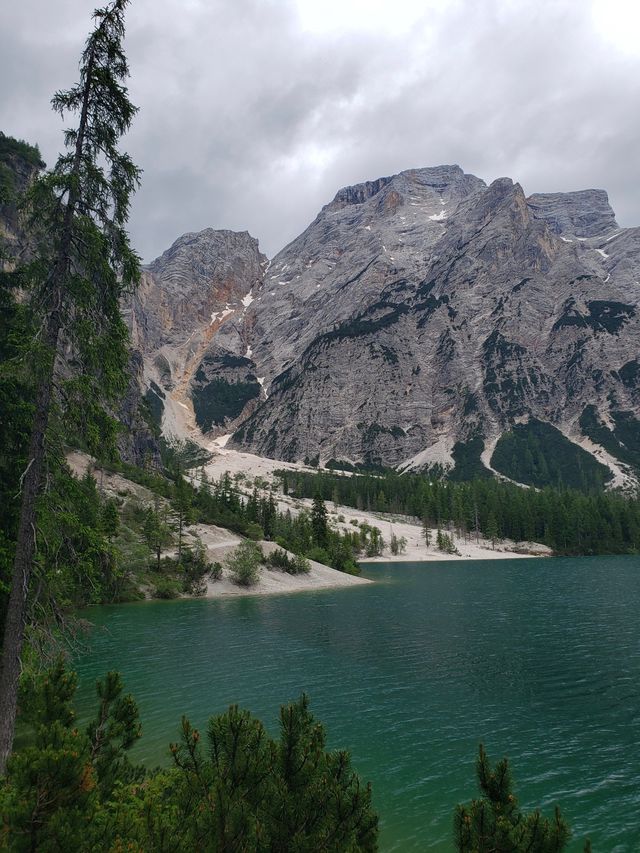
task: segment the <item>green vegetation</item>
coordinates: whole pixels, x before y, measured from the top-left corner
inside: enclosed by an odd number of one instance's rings
[[[335,470],[351,472],[382,472],[385,470],[382,466],[378,465],[363,463],[353,463],[343,460],[330,459],[326,464],[325,467],[330,470]]]
[[[582,314],[576,306],[576,301],[572,296],[565,303],[561,317],[555,323],[553,329],[557,330],[566,327],[575,326],[585,328],[591,328],[595,333],[604,332],[615,335],[636,313],[635,306],[614,301],[594,300],[587,303],[588,314]]]
[[[35,168],[42,168],[43,164],[39,148],[24,141],[6,135],[0,130],[0,162],[6,162],[12,158],[19,158]]]
[[[11,204],[18,200],[19,188],[16,184],[16,177],[21,162],[34,170],[38,170],[44,167],[38,146],[33,146],[24,141],[6,135],[0,130],[0,205]]]
[[[454,816],[454,842],[458,853],[529,853],[561,853],[570,839],[570,831],[557,806],[553,818],[544,818],[538,810],[524,815],[519,808],[517,799],[513,793],[513,786],[510,768],[507,759],[501,759],[493,769],[481,744],[475,769],[482,799],[474,800],[467,806],[457,805]]]
[[[164,408],[164,404],[165,394],[154,381],[145,393],[143,398],[146,409],[146,419],[153,431],[159,436]]]
[[[377,477],[289,474],[282,486],[293,494],[314,497],[311,512],[279,512],[273,493],[260,484],[247,496],[229,475],[196,488],[182,473],[204,461],[197,448],[163,448],[164,472],[143,470],[114,462],[118,426],[109,413],[126,384],[127,339],[119,308],[124,291],[138,281],[139,265],[126,234],[129,200],[140,175],[135,165],[115,147],[136,114],[126,92],[127,64],[121,47],[126,0],[115,0],[99,12],[82,57],[80,84],[54,97],[56,111],[79,112],[78,126],[65,133],[69,151],[28,193],[33,232],[32,261],[0,274],[0,506],[0,626],[4,634],[0,690],[0,844],[10,850],[261,851],[375,851],[378,827],[369,786],[362,786],[345,751],[327,752],[324,728],[312,718],[306,697],[281,709],[279,738],[271,738],[261,722],[235,706],[209,722],[206,740],[183,718],[181,742],[170,747],[172,766],[152,772],[132,764],[127,755],[142,733],[136,704],[113,671],[97,684],[98,706],[95,717],[82,731],[72,707],[76,678],[58,661],[42,679],[36,675],[74,630],[70,616],[77,607],[132,598],[145,583],[159,599],[202,592],[206,573],[219,578],[221,566],[208,566],[205,549],[186,532],[195,521],[223,526],[247,537],[226,563],[236,584],[253,586],[264,558],[255,540],[265,538],[278,544],[266,562],[292,575],[308,572],[311,558],[346,572],[357,572],[357,557],[382,554],[384,543],[378,528],[357,521],[347,533],[332,526],[325,501],[413,515],[439,526],[435,544],[443,552],[454,551],[453,538],[439,527],[449,523],[465,535],[482,530],[490,538],[539,539],[563,553],[636,552],[640,547],[639,501],[551,489],[530,493],[482,477],[479,437],[454,449],[458,475],[479,478],[463,485],[381,471]],[[484,799],[456,811],[456,838],[459,850],[561,850],[569,833],[558,813],[554,822],[518,812],[505,761],[492,771],[481,749],[478,771]],[[542,485],[561,483],[596,492],[605,482],[602,472],[571,456],[555,435],[537,429],[524,439],[514,427],[512,441],[526,440],[525,469],[512,476]],[[198,422],[204,430],[236,417],[262,391],[254,376],[242,381],[215,380],[193,397]],[[102,493],[91,474],[76,480],[64,462],[65,444],[70,438],[151,491],[151,501]],[[17,158],[38,169],[42,166],[38,149],[0,134],[0,203],[13,202],[17,186],[8,162]],[[393,324],[409,308],[379,304],[374,312],[327,332],[326,341],[367,334]],[[614,333],[635,309],[618,303],[593,303],[588,304],[596,330]],[[633,457],[640,451],[636,422],[621,411],[609,442]],[[157,433],[164,392],[156,385],[146,397],[146,412]],[[29,744],[11,755],[21,669],[20,711]],[[382,433],[399,439],[401,428],[360,424],[368,443]],[[401,555],[406,543],[392,533],[390,550]],[[392,365],[398,355],[383,347],[377,354]],[[58,376],[57,363],[71,351],[66,370]]]
[[[613,423],[612,429],[600,421],[596,407],[592,405],[586,407],[580,418],[580,427],[585,435],[608,451],[613,457],[630,466],[640,473],[640,423],[632,412],[622,411],[613,411],[611,415]]]
[[[404,553],[406,549],[407,541],[405,537],[398,537],[393,531],[390,536],[389,545],[390,550],[392,555],[396,556]]]
[[[261,387],[256,378],[252,377],[253,381],[230,382],[222,378],[216,378],[209,380],[201,387],[195,387],[192,392],[192,397],[196,419],[199,427],[205,432],[216,426],[223,425],[227,419],[232,420],[239,416],[247,403],[253,399],[259,398],[261,391]],[[199,370],[195,377],[196,383],[200,377]]]
[[[485,467],[481,460],[481,454],[484,449],[484,441],[481,436],[476,436],[465,443],[457,441],[452,450],[452,457],[454,461],[454,469],[449,475],[449,479],[460,482],[484,478],[489,478],[494,475]]]
[[[119,674],[111,672],[97,685],[98,712],[84,731],[78,727],[72,704],[77,680],[59,662],[22,697],[22,707],[35,733],[30,744],[10,757],[7,777],[0,781],[0,811],[3,816],[1,847],[15,851],[64,851],[129,850],[168,853],[243,851],[346,851],[368,853],[377,850],[377,816],[371,805],[371,786],[362,784],[345,751],[327,752],[324,727],[313,719],[306,696],[281,708],[279,738],[271,738],[261,722],[236,706],[209,720],[205,738],[183,717],[181,742],[170,746],[171,767],[150,772],[129,762],[128,753],[141,734],[136,703],[124,690]]]
[[[548,486],[565,486],[586,492],[601,491],[611,478],[609,469],[580,447],[567,439],[554,426],[532,418],[527,424],[515,424],[511,430],[501,436],[492,455],[491,464],[496,470],[514,480],[541,488]]]
[[[388,471],[383,474],[345,477],[335,473],[320,472],[316,473],[286,471],[289,493],[301,497],[321,496],[325,500],[338,499],[340,504],[376,512],[390,512],[420,519],[432,529],[450,525],[460,537],[472,537],[482,533],[488,538],[538,542],[548,545],[558,554],[620,554],[640,552],[640,500],[613,493],[586,493],[564,488],[527,489],[495,479],[485,479],[462,483],[433,479],[428,475],[404,474]]]
[[[436,533],[436,545],[437,549],[446,554],[452,554],[459,553],[456,548],[452,538],[449,534],[438,529]]]
[[[129,157],[118,150],[119,139],[128,131],[136,110],[127,97],[128,64],[122,49],[125,0],[117,0],[95,13],[95,27],[86,42],[80,64],[80,81],[69,90],[55,93],[52,108],[63,116],[77,114],[78,125],[65,131],[66,154],[60,156],[51,172],[37,178],[29,189],[27,204],[32,256],[2,277],[21,289],[31,318],[22,345],[22,362],[11,366],[26,373],[34,411],[29,430],[28,459],[22,480],[19,519],[12,543],[13,558],[8,605],[5,612],[0,679],[0,774],[11,750],[15,720],[20,664],[32,577],[37,566],[37,529],[40,498],[47,480],[51,441],[50,431],[57,410],[65,414],[67,434],[80,435],[91,449],[113,446],[116,429],[102,403],[112,402],[126,389],[129,354],[126,347],[127,333],[120,311],[120,298],[139,278],[139,258],[130,248],[126,226],[131,195],[138,184],[140,173]],[[58,375],[57,360],[70,352],[68,376]]]
[[[637,359],[633,359],[622,366],[618,372],[618,376],[625,386],[630,389],[636,389],[640,384],[640,363]]]
[[[305,557],[297,555],[289,556],[286,551],[276,548],[266,559],[267,564],[273,567],[292,575],[305,574],[310,571],[310,563]]]
[[[234,583],[246,587],[254,586],[259,581],[259,571],[263,558],[262,552],[260,548],[256,543],[249,540],[245,540],[230,554],[226,561],[226,566]]]
[[[522,414],[524,409],[524,401],[531,386],[538,384],[539,376],[529,373],[525,366],[526,351],[520,344],[507,340],[501,332],[496,330],[488,336],[483,345],[483,355],[486,366],[483,385],[485,394],[491,407],[497,412],[503,412],[513,416]]]

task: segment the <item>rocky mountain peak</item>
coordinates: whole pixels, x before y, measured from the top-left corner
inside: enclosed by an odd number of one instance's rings
[[[588,189],[574,192],[533,194],[527,200],[535,216],[544,220],[555,233],[571,235],[581,238],[590,238],[609,234],[619,227],[605,191],[600,189]]]
[[[634,455],[627,442],[640,444],[640,369],[637,352],[640,324],[640,229],[618,229],[604,191],[526,195],[511,178],[498,178],[489,185],[453,164],[407,171],[341,189],[300,236],[267,263],[250,235],[209,230],[183,236],[147,271],[135,315],[144,332],[147,375],[164,394],[165,423],[171,432],[186,410],[188,424],[211,434],[231,433],[230,445],[287,460],[314,458],[392,465],[456,464],[463,458],[476,472],[490,465],[494,446],[516,424],[541,423],[588,448],[599,434],[603,455],[624,444],[625,459]],[[612,455],[607,461],[618,478],[625,478]]]
[[[326,207],[329,209],[339,209],[348,205],[355,205],[364,203],[375,195],[393,179],[390,177],[383,177],[373,181],[368,181],[355,185],[345,187],[339,190],[331,203]]]
[[[459,165],[442,165],[440,166],[406,170],[390,177],[385,177],[352,186],[345,187],[338,191],[332,202],[324,207],[322,213],[332,213],[351,205],[364,205],[376,196],[376,207],[381,211],[389,210],[393,213],[401,204],[430,198],[446,203],[460,200],[473,192],[486,186],[482,180],[464,172]]]
[[[259,253],[258,241],[246,231],[239,232],[207,228],[201,231],[186,233],[176,240],[170,248],[148,265],[148,270],[159,280],[176,287],[183,283],[188,287],[207,287],[224,276],[231,275],[242,277],[246,271],[247,265],[251,266],[259,256],[261,262],[267,258]]]
[[[183,235],[144,271],[141,282],[126,312],[134,344],[145,355],[145,376],[155,408],[164,410],[166,432],[182,435],[195,427],[190,385],[205,361],[205,354],[216,346],[215,339],[223,334],[225,325],[235,320],[231,346],[244,351],[246,334],[244,323],[248,308],[261,284],[268,260],[259,250],[258,241],[247,233],[207,228],[202,231]]]

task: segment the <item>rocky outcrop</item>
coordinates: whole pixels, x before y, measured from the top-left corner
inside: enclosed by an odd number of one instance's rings
[[[602,190],[591,189],[577,192],[544,194],[535,194],[529,197],[528,203],[535,216],[545,220],[556,234],[573,235],[580,238],[587,238],[608,235],[619,227],[615,219],[615,215],[609,204],[607,193]]]
[[[165,395],[188,409],[190,429],[195,429],[194,399],[201,412],[199,424],[213,434],[234,432],[230,444],[260,454],[288,460],[314,458],[394,465],[451,464],[471,447],[490,466],[492,447],[513,425],[530,419],[551,425],[611,466],[619,480],[631,468],[611,451],[633,433],[640,409],[638,342],[640,334],[640,229],[620,229],[603,190],[526,196],[520,185],[505,177],[488,185],[454,165],[408,171],[340,190],[304,232],[267,264],[250,235],[208,231],[185,236],[149,268],[132,314],[134,333],[144,348],[146,377],[161,386]],[[595,425],[618,430],[606,449],[594,439]],[[170,432],[177,413],[165,412],[165,424]]]
[[[247,310],[261,286],[267,258],[259,252],[258,242],[246,232],[206,230],[180,237],[164,254],[145,269],[140,286],[125,311],[134,344],[145,356],[145,380],[150,389],[152,402],[161,419],[166,433],[183,437],[199,429],[215,434],[238,422],[243,414],[253,411],[263,392],[257,377],[251,370],[251,322]],[[239,371],[238,362],[248,369]]]
[[[10,267],[16,257],[29,258],[29,240],[19,216],[18,201],[28,188],[38,173],[45,165],[37,148],[26,143],[7,136],[0,131],[0,250],[4,257],[0,256],[0,270],[5,263]]]
[[[122,425],[117,442],[119,452],[123,461],[143,467],[159,467],[161,463],[159,441],[159,424],[153,423],[153,413],[145,403],[142,391],[144,387],[144,360],[140,351],[132,351],[129,363],[129,380],[127,390],[114,415]]]
[[[21,198],[44,166],[37,148],[7,136],[0,132],[0,269],[12,269],[17,262],[29,260],[33,253],[33,233],[27,229],[19,212]],[[124,461],[134,464],[160,464],[158,432],[147,422],[143,394],[145,388],[144,375],[144,360],[141,352],[133,350],[130,355],[128,387],[123,399],[109,410],[110,415],[118,420],[122,426],[117,441],[120,454]],[[58,368],[64,377],[72,376],[74,357],[69,344],[63,344],[62,352],[58,360]]]

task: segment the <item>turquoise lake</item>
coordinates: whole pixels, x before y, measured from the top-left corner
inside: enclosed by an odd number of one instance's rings
[[[596,851],[615,853],[640,849],[640,558],[607,557],[368,565],[363,572],[377,584],[283,596],[142,603],[92,609],[87,614],[96,627],[76,665],[80,678],[79,709],[85,718],[95,704],[94,681],[109,669],[119,669],[139,704],[144,734],[133,756],[151,765],[168,763],[168,743],[177,738],[182,713],[202,728],[208,717],[235,702],[252,710],[275,733],[279,705],[307,691],[315,716],[327,725],[329,746],[349,748],[358,773],[373,784],[374,802],[381,816],[381,851],[450,851],[453,806],[476,795],[474,764],[479,741],[483,741],[491,758],[510,757],[518,795],[524,808],[539,805],[550,815],[557,802],[574,830],[571,851],[580,851],[588,834]]]

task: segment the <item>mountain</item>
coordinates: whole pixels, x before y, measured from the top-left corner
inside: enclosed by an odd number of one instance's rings
[[[262,390],[251,359],[252,317],[248,310],[254,300],[253,293],[261,289],[268,260],[259,251],[258,242],[247,233],[207,229],[201,232],[185,234],[144,271],[141,283],[125,312],[130,328],[133,346],[144,355],[147,400],[166,434],[182,438],[197,433],[215,431],[252,411],[259,402]]]
[[[342,189],[299,237],[268,262],[250,234],[209,230],[183,236],[146,270],[142,286],[129,310],[134,343],[142,351],[150,399],[167,432],[186,436],[202,430],[214,437],[231,433],[230,446],[275,458],[423,467],[440,462],[458,472],[487,473],[491,467],[525,482],[551,482],[564,463],[578,484],[627,483],[640,465],[640,363],[638,359],[640,284],[640,228],[620,229],[603,190],[525,196],[520,185],[505,177],[489,184],[453,165],[413,170]]]

